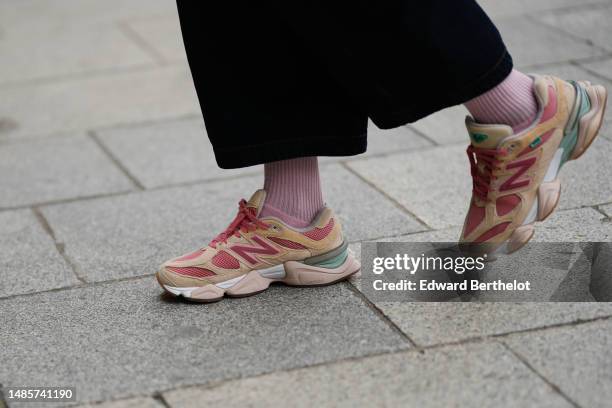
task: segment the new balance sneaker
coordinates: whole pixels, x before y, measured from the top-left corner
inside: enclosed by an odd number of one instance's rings
[[[248,202],[241,200],[238,213],[232,223],[207,246],[194,252],[166,262],[157,273],[157,278],[162,288],[171,294],[199,302],[210,302],[220,300],[223,296],[240,297],[252,295],[266,290],[272,282],[281,282],[293,286],[312,286],[327,285],[346,279],[360,269],[360,264],[348,250],[348,244],[343,237],[340,223],[329,207],[322,209],[310,226],[302,229],[290,227],[275,217],[258,217],[266,196],[265,190],[258,190]]]
[[[567,161],[579,158],[591,144],[599,131],[604,115],[607,93],[604,87],[586,82],[565,81],[551,76],[534,76],[534,90],[540,109],[535,122],[528,128],[515,135],[511,127],[503,125],[485,125],[474,122],[470,117],[466,118],[466,125],[472,142],[466,151],[470,159],[473,182],[473,194],[460,239],[461,243],[470,245],[479,244],[482,252],[510,253],[519,249],[530,240],[534,233],[534,222],[546,219],[558,204],[561,188],[558,176],[559,170]]]

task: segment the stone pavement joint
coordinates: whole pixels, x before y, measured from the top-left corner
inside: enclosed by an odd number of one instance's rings
[[[417,134],[423,138],[427,140],[434,146],[440,146],[442,143],[434,138],[430,136],[425,132],[424,132],[417,127],[412,124],[408,124],[407,127]]]
[[[367,302],[372,308],[377,310],[396,328],[414,345],[413,349],[417,351],[432,350],[452,346],[457,346],[473,344],[478,344],[490,341],[503,341],[503,339],[518,335],[543,333],[550,330],[579,326],[596,322],[606,322],[612,320],[612,311],[609,315],[590,318],[578,319],[572,321],[540,326],[501,333],[486,334],[478,336],[468,337],[454,341],[445,341],[434,344],[420,344],[416,343],[397,325],[375,304],[365,298]],[[353,282],[351,285],[355,286]]]
[[[145,52],[151,56],[151,57],[157,64],[162,66],[167,64],[167,62],[162,54],[161,54],[144,39],[140,35],[140,34],[131,28],[131,26],[124,21],[117,22],[117,24],[121,31],[128,37]]]
[[[404,338],[412,347],[416,348],[420,347],[417,344],[390,319],[386,316],[380,308],[379,308],[362,293],[353,283],[349,281],[347,286],[358,298],[362,300],[364,304],[368,306],[377,316],[393,330],[398,334]]]
[[[452,347],[426,352],[409,351],[378,356],[370,356],[356,360],[331,363],[325,366],[299,369],[288,372],[278,372],[219,384],[213,387],[191,387],[164,393],[167,400],[172,406],[193,407],[215,403],[230,407],[237,407],[247,405],[256,407],[281,406],[290,392],[292,406],[300,407],[317,406],[333,399],[335,406],[349,407],[358,405],[438,407],[453,405],[521,407],[526,406],[565,407],[570,405],[500,345],[495,343],[484,343],[478,346]],[[240,393],[230,392],[238,388]],[[271,394],[270,389],[277,390]]]
[[[348,378],[382,400],[427,407],[455,391],[467,406],[494,401],[503,406],[604,406],[610,399],[609,379],[612,304],[387,304],[371,301],[360,290],[360,279],[316,291],[274,287],[258,297],[202,307],[164,301],[152,275],[159,261],[200,244],[225,223],[241,193],[260,185],[261,169],[233,175],[215,168],[181,41],[175,3],[171,0],[56,0],[30,0],[26,2],[0,2],[0,48],[10,57],[0,69],[0,159],[1,187],[16,193],[0,195],[0,240],[13,287],[0,289],[0,325],[13,335],[0,330],[0,377],[3,383],[32,379],[49,369],[46,379],[84,378],[81,403],[97,401],[92,407],[107,408],[189,406],[188,394],[195,402],[258,397],[258,387],[314,390],[307,399],[332,396],[353,406],[360,390],[330,387]],[[467,140],[462,118],[468,113],[462,106],[447,109],[415,123],[386,132],[369,126],[369,152],[350,158],[321,158],[321,171],[327,196],[346,226],[354,249],[364,240],[455,240],[466,208],[470,184],[463,150]],[[610,45],[612,1],[574,0],[479,0],[498,25],[519,68],[577,79],[595,79],[612,89],[612,49]],[[609,158],[612,153],[612,116],[609,111],[600,139],[587,157],[565,169],[561,209],[537,229],[534,240],[612,240],[612,203]],[[460,380],[465,373],[497,391],[491,395]],[[40,350],[54,349],[52,360],[35,359]],[[217,360],[208,343],[227,354],[225,361]],[[380,383],[368,376],[372,371],[391,379]],[[252,350],[272,350],[266,361]],[[449,367],[458,379],[450,378],[439,364]],[[201,367],[193,367],[189,354],[196,355]],[[69,52],[48,46],[61,42]],[[20,322],[26,322],[30,332],[22,334]],[[172,353],[172,364],[159,352]],[[277,318],[263,321],[253,313]],[[429,178],[437,179],[437,187],[429,187]],[[180,151],[192,146],[191,156]]]
[[[152,398],[156,401],[163,407],[168,408],[172,408],[168,402],[166,400],[161,392],[155,392],[152,397]]]
[[[551,24],[547,22],[546,18],[537,17],[532,15],[524,16],[535,24],[544,25],[554,31],[555,31],[563,36],[567,36],[579,42],[581,42],[592,48],[595,48],[600,52],[596,55],[590,55],[583,57],[573,57],[567,59],[570,61],[576,61],[587,60],[593,58],[602,58],[610,54],[611,50],[606,48],[602,46],[599,46],[589,39],[575,34],[573,32],[565,30],[564,27],[555,24]]]
[[[8,406],[3,390],[3,385],[4,384],[0,383],[0,408],[7,408]]]
[[[140,72],[144,73],[156,70],[160,67],[155,65],[147,64],[145,65],[138,65],[127,67],[121,67],[102,68],[79,73],[65,74],[59,74],[51,76],[21,80],[9,81],[0,83],[0,89],[17,89],[34,85],[39,85],[52,84],[58,82],[69,82],[81,79],[93,79],[93,78],[116,75],[126,73]],[[9,125],[7,130],[14,130],[16,122],[12,126],[9,118]],[[31,135],[27,139],[34,139],[41,136],[37,135]],[[54,133],[41,135],[42,137],[48,137]],[[174,66],[181,66],[175,62]],[[61,133],[60,130],[55,133]],[[0,132],[2,132],[1,127]]]
[[[361,180],[368,185],[377,191],[389,201],[395,205],[399,209],[408,215],[416,220],[427,230],[433,229],[428,224],[407,208],[399,202],[392,197],[386,192],[377,185],[361,175],[348,165],[348,162],[343,163],[343,167]]]
[[[209,182],[222,181],[228,181],[252,176],[256,173],[248,172],[232,173],[228,175],[218,175],[214,177],[206,178],[198,178],[193,180],[168,182],[163,184],[146,187],[142,183],[138,178],[131,173],[122,160],[118,159],[113,151],[108,148],[105,143],[100,140],[99,132],[109,129],[130,129],[128,125],[117,125],[97,130],[91,130],[86,132],[111,161],[136,188],[135,190],[130,190],[115,192],[85,195],[59,199],[38,201],[33,203],[6,206],[0,207],[0,212],[29,208],[33,205],[40,207],[52,206],[71,203],[80,201],[84,201],[128,195],[144,190],[151,191],[169,189],[177,187],[186,187],[198,185],[203,185]],[[357,156],[331,160],[323,160],[320,165],[322,169],[339,162],[344,165],[353,161],[363,160],[363,156]],[[399,149],[396,153],[407,152],[413,152],[417,150],[427,151],[432,147],[424,146],[407,149]],[[369,158],[376,158],[389,156],[388,152],[379,152],[366,155]],[[138,127],[148,125],[150,122],[139,122],[130,126]],[[11,142],[11,144],[24,144],[29,141],[19,141]],[[185,120],[181,116],[173,120],[178,121]],[[186,118],[194,118],[194,116],[190,115]],[[37,140],[42,139],[30,139],[30,141]],[[351,169],[347,168],[349,171],[353,172]],[[155,125],[159,122],[153,122]]]
[[[540,373],[559,388],[574,401],[582,407],[609,407],[612,399],[612,390],[609,386],[612,380],[612,373],[610,369],[612,362],[612,354],[610,350],[612,346],[612,320],[606,320],[572,327],[570,326],[528,335],[517,334],[506,338],[502,341],[522,356]]]
[[[62,257],[72,270],[76,277],[81,283],[85,283],[86,281],[82,275],[79,272],[78,268],[66,253],[65,250],[65,244],[58,241],[53,230],[48,221],[38,207],[33,207],[32,211],[45,232],[49,235],[55,245],[57,251]]]
[[[129,171],[113,154],[100,140],[97,135],[95,131],[86,132],[89,136],[106,155],[109,159],[134,185],[138,190],[144,190],[145,188],[136,177],[133,176]]]
[[[188,392],[195,389],[212,390],[241,381],[246,379],[256,381],[259,379],[268,377],[273,374],[275,375],[290,376],[298,372],[306,370],[310,371],[313,370],[333,367],[338,364],[360,363],[374,358],[400,356],[404,354],[421,354],[432,351],[458,348],[458,346],[480,347],[494,344],[498,344],[512,354],[531,371],[551,387],[555,392],[559,394],[573,406],[578,408],[578,405],[563,393],[561,389],[539,373],[534,368],[530,366],[529,362],[521,356],[514,350],[505,343],[498,341],[490,341],[494,338],[480,338],[454,343],[449,343],[428,347],[417,347],[406,351],[398,352],[389,352],[375,353],[363,356],[345,358],[333,361],[329,361],[315,364],[304,367],[297,367],[284,370],[275,371],[272,373],[264,373],[253,376],[242,378],[244,377],[229,378],[219,381],[203,384],[197,384],[167,389],[151,394],[152,399],[159,401],[162,405],[168,407],[175,406],[170,403],[165,395],[176,394],[180,391],[184,391]],[[115,402],[128,401],[131,399],[122,399]],[[173,401],[172,397],[169,401]]]
[[[528,368],[532,372],[536,375],[543,381],[547,384],[556,392],[560,395],[575,408],[581,408],[578,404],[569,397],[560,387],[553,383],[547,378],[537,370],[529,363],[528,359],[521,355],[520,353],[513,349],[505,343],[501,343],[503,347],[504,347]]]
[[[1,300],[3,313],[0,317],[0,323],[5,330],[0,331],[1,356],[0,378],[10,377],[13,383],[70,383],[78,387],[83,403],[110,397],[104,390],[113,389],[116,398],[140,395],[185,385],[198,384],[353,357],[408,349],[410,345],[382,321],[344,284],[309,290],[280,287],[273,287],[258,296],[246,299],[231,299],[211,305],[195,305],[164,298],[157,283],[148,278],[95,285],[58,292],[40,293],[32,297]],[[53,348],[55,365],[30,350],[42,351]],[[11,335],[25,326],[29,327],[27,335],[15,336]],[[30,370],[13,370],[18,363]],[[126,366],[132,374],[126,377]],[[167,364],[169,357],[174,364]]]
[[[612,320],[612,309],[605,315],[588,318],[577,318],[570,321],[539,325],[539,326],[522,329],[518,329],[497,333],[492,333],[468,337],[456,340],[445,341],[429,344],[423,344],[417,343],[391,319],[387,313],[374,303],[364,296],[355,282],[347,282],[347,288],[376,314],[378,315],[381,320],[402,337],[411,345],[414,350],[428,350],[451,346],[457,346],[466,344],[479,343],[495,339],[503,339],[514,335],[533,334],[561,328],[578,326],[595,322],[604,322]],[[137,281],[143,279],[152,279],[155,274],[148,274],[144,275],[134,276],[104,281],[89,282],[87,281],[77,285],[34,292],[0,297],[0,302],[21,298],[27,298],[47,293],[70,291],[76,289],[82,289],[124,282]]]

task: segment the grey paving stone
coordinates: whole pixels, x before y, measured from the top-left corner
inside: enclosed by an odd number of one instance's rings
[[[601,205],[600,210],[604,212],[608,217],[612,217],[612,204],[607,204],[609,205],[602,206]]]
[[[610,202],[612,199],[612,188],[610,182],[612,175],[612,166],[607,165],[609,158],[612,153],[612,142],[604,138],[598,137],[589,149],[580,159],[568,163],[563,168],[560,174],[562,185],[561,199],[559,204],[560,208],[572,208]]]
[[[434,229],[439,229],[455,225],[461,225],[470,200],[471,190],[471,178],[469,174],[469,163],[465,153],[465,145],[441,147],[420,152],[398,154],[382,158],[375,158],[349,162],[349,166],[365,178],[378,187]]]
[[[607,112],[606,116],[605,121],[600,132],[600,137],[606,138],[607,140],[612,141],[612,119],[611,115],[612,109],[609,103],[607,107]]]
[[[402,235],[394,237],[384,238],[379,241],[386,242],[454,242],[458,240],[461,232],[461,227],[453,227],[451,228],[421,232],[412,234]]]
[[[186,187],[180,187],[45,207],[43,211],[54,229],[59,242],[65,243],[67,253],[79,266],[87,280],[96,281],[154,273],[161,262],[204,245],[225,228],[234,217],[239,199],[243,197],[248,199],[251,193],[262,186],[261,177],[246,177],[230,181],[223,181]],[[323,170],[324,188],[332,206],[339,214],[346,236],[352,241],[373,237],[397,234],[418,230],[420,226],[387,201],[382,196],[339,165],[330,165]],[[373,205],[381,211],[372,212]]]
[[[358,241],[386,236],[418,231],[426,228],[399,209],[381,194],[339,165],[330,165],[323,168],[321,172],[321,176],[324,194],[329,204],[343,221],[343,230],[350,241]]]
[[[554,65],[543,67],[537,67],[533,69],[527,69],[528,74],[534,73],[542,75],[553,75],[563,79],[580,80],[589,80],[593,82],[599,82],[600,80],[580,66],[572,64],[554,64]]]
[[[161,408],[165,407],[160,403],[152,398],[144,398],[132,398],[121,400],[90,404],[79,405],[78,408]]]
[[[606,59],[599,61],[585,62],[581,63],[581,65],[607,79],[608,81],[605,85],[609,85],[612,80],[612,59]]]
[[[380,154],[417,149],[428,147],[434,145],[429,141],[421,136],[413,130],[406,126],[402,126],[392,129],[385,130],[377,128],[372,122],[369,122],[368,131],[368,151],[361,157],[373,154]]]
[[[0,208],[31,204],[55,200],[132,190],[133,186],[130,182],[92,140],[82,135],[71,137],[58,137],[47,140],[38,140],[27,143],[17,142],[0,144],[0,192]]]
[[[607,81],[604,81],[597,78],[591,78],[592,82],[599,83],[607,87],[609,93],[612,92],[612,59],[606,59],[606,60],[582,64],[584,67],[607,79]],[[606,109],[605,121],[600,131],[600,135],[609,140],[612,141],[612,103],[608,102]]]
[[[612,223],[606,220],[606,217],[597,211],[591,208],[583,208],[572,210],[558,210],[548,219],[543,222],[536,224],[536,231],[533,238],[535,241],[548,242],[587,242],[608,241],[612,240]]]
[[[565,61],[607,54],[605,50],[588,45],[586,41],[582,41],[548,26],[535,22],[521,16],[496,19],[496,25],[511,53],[516,65],[521,67],[533,65]]]
[[[243,174],[257,174],[261,172],[261,166],[228,170],[219,168],[215,160],[213,151],[201,118],[190,119],[165,122],[134,127],[115,128],[99,132],[100,139],[128,170],[133,175],[147,188],[159,187],[170,184],[190,182],[209,179],[233,177]]]
[[[127,22],[128,26],[136,33],[166,61],[179,62],[187,63],[186,56],[181,33],[178,15],[169,15],[171,16],[142,19],[138,19]]]
[[[79,283],[71,269],[58,252],[52,239],[44,230],[30,209],[13,211],[0,212],[0,269],[2,278],[0,280],[0,297],[33,292],[70,286]]]
[[[424,134],[435,143],[441,145],[459,143],[463,143],[467,146],[469,139],[465,125],[465,117],[470,114],[461,104],[435,113],[410,125],[418,131]]]
[[[137,122],[155,121],[199,114],[199,108],[190,75],[186,67],[181,65],[136,72],[115,73],[99,77],[81,78],[49,83],[34,83],[30,85],[2,89],[3,96],[0,100],[0,119],[14,124],[0,132],[0,140],[36,136],[40,136]]]
[[[495,17],[505,16],[535,14],[548,10],[552,10],[571,6],[590,5],[594,3],[592,0],[517,0],[510,2],[504,2],[497,0],[479,0],[478,2],[489,15],[493,17],[495,22]]]
[[[567,327],[539,332],[512,336],[504,340],[508,344],[522,356],[541,374],[558,387],[567,395],[581,406],[590,407],[609,407],[612,399],[612,372],[610,368],[612,364],[612,320],[605,320],[571,327]]]
[[[14,384],[73,384],[81,403],[111,398],[124,398],[187,385],[204,384],[221,380],[310,365],[346,358],[400,350],[409,347],[404,339],[386,324],[343,284],[320,288],[289,288],[276,286],[255,297],[244,299],[232,299],[209,305],[180,303],[160,297],[161,289],[152,277],[116,282],[1,301],[0,330],[0,378],[10,378]]]
[[[190,182],[209,179],[230,178],[246,174],[260,174],[263,166],[253,166],[248,168],[227,170],[219,168],[217,163],[201,117],[192,119],[176,120],[139,126],[130,126],[105,130],[98,132],[102,141],[122,163],[145,187],[150,188],[171,184]],[[368,152],[358,157],[418,149],[431,146],[430,142],[405,127],[383,131],[372,126],[370,130]],[[354,158],[352,157],[320,157],[320,164],[328,164]]]
[[[558,303],[480,303],[390,302],[380,302],[375,305],[404,332],[419,345],[431,345],[455,342],[468,339],[514,332],[612,315],[612,303],[574,303],[570,302]]]
[[[354,156],[324,157],[319,157],[319,162],[322,164],[342,162],[357,160],[368,157],[395,153],[399,152],[419,150],[435,145],[424,137],[407,126],[402,126],[392,129],[383,130],[378,128],[370,121],[368,125],[368,142],[367,151],[362,154]]]
[[[486,406],[520,407],[527,406],[550,407],[563,407],[572,406],[499,344],[486,344],[476,346],[446,348],[422,353],[406,352],[368,358],[318,367],[302,369],[224,383],[210,388],[191,388],[164,393],[165,397],[172,407],[222,406],[227,407],[280,407],[290,405],[296,407],[327,406],[343,407],[370,406],[390,407],[395,406],[413,407]]]
[[[0,66],[0,84],[28,80],[86,73],[88,72],[148,65],[153,61],[140,47],[130,41],[117,25],[106,23],[90,23],[86,28],[79,24],[67,23],[62,20],[49,19],[39,20],[34,13],[32,17],[37,20],[34,24],[30,18],[21,19],[18,24],[14,23],[4,27],[0,40],[0,53],[3,57],[3,62]]]
[[[547,24],[558,28],[575,36],[582,38],[608,50],[612,50],[612,44],[609,43],[612,36],[612,28],[609,23],[612,16],[612,4],[609,2],[601,6],[595,6],[578,8],[574,8],[563,11],[547,13],[538,17],[539,19]],[[567,59],[575,59],[575,56]]]
[[[72,0],[55,0],[51,3],[47,0],[27,0],[16,2],[0,2],[0,25],[5,26],[13,24],[18,24],[22,21],[27,20],[33,23],[50,20],[68,22],[85,26],[93,22],[115,22],[138,17],[171,15],[176,13],[176,3],[170,0],[108,0],[101,2],[97,0],[80,0],[76,2]]]
[[[154,273],[163,261],[205,245],[228,225],[235,216],[238,201],[260,187],[260,181],[254,177],[228,183],[217,183],[127,195],[47,207],[42,209],[54,230],[59,242],[65,243],[67,253],[82,270],[83,275],[91,282]]]

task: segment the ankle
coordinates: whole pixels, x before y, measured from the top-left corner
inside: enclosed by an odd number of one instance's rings
[[[316,157],[306,157],[269,163],[265,164],[264,169],[265,173],[264,188],[267,194],[261,215],[271,215],[280,219],[289,225],[296,227],[307,226],[316,215],[324,206],[319,176],[318,161]]]
[[[304,228],[310,225],[314,217],[308,220],[306,220],[301,217],[297,217],[287,213],[268,204],[264,204],[259,216],[260,218],[265,217],[274,217],[279,219],[289,226],[296,228]]]
[[[534,79],[514,69],[507,78],[494,88],[464,104],[476,122],[484,124],[503,124],[511,126],[516,133],[522,130],[529,126],[536,118],[538,111],[538,104],[533,89],[533,80]]]

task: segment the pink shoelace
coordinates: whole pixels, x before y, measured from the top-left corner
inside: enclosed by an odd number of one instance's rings
[[[270,226],[257,218],[252,208],[248,207],[246,200],[242,199],[239,203],[239,211],[235,218],[225,230],[212,240],[208,245],[215,249],[218,243],[226,243],[228,238],[232,236],[240,237],[241,233],[255,230],[259,228],[267,230]]]
[[[478,197],[484,201],[488,201],[488,193],[492,190],[491,183],[497,178],[494,174],[495,171],[501,170],[499,166],[502,162],[498,159],[498,155],[504,153],[496,149],[487,149],[477,148],[471,145],[469,145],[467,149],[467,154],[469,158],[471,167],[471,173],[473,181],[473,193]]]

